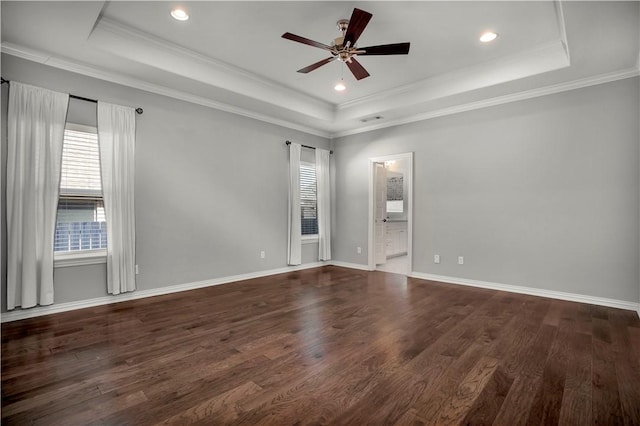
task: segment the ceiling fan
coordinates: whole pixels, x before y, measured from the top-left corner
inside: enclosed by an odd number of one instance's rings
[[[408,54],[410,46],[410,42],[364,47],[360,48],[356,46],[356,42],[366,27],[372,16],[372,14],[354,7],[350,20],[342,19],[337,22],[338,29],[342,35],[333,40],[331,45],[320,43],[288,32],[282,35],[283,38],[329,51],[333,55],[299,70],[296,72],[303,73],[308,73],[318,68],[335,60],[338,60],[345,63],[358,81],[370,75],[362,65],[356,60],[355,56],[376,55],[391,55]]]

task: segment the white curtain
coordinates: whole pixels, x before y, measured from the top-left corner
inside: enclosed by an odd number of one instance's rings
[[[133,108],[98,102],[98,129],[103,195],[107,228],[107,290],[111,295],[135,290],[135,221],[134,198],[135,127],[135,112]]]
[[[288,256],[287,263],[290,265],[301,265],[301,222],[300,199],[300,166],[301,144],[290,143],[289,148],[289,186],[288,209]]]
[[[7,184],[6,206],[7,210],[7,308],[11,310],[18,306],[24,308],[53,304],[53,243],[58,199],[63,140],[68,103],[68,95],[11,81],[9,93],[8,119]]]
[[[319,253],[319,260],[331,260],[331,232],[330,223],[331,219],[330,196],[330,151],[322,149],[315,149],[316,172],[317,188],[317,211],[318,231]]]

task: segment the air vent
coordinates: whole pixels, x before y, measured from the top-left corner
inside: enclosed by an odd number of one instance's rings
[[[359,120],[364,123],[378,120],[385,118],[381,116],[372,116],[370,117],[366,117]]]

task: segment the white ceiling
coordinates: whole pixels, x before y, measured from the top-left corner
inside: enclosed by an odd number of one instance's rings
[[[640,27],[639,2],[580,2],[568,1],[464,2],[399,1],[349,2],[330,1],[318,2],[181,2],[192,18],[184,23],[173,20],[168,13],[178,2],[55,2],[2,2],[2,51],[32,60],[326,136],[337,136],[612,80],[638,74]],[[372,76],[357,82],[340,62],[332,62],[308,74],[298,74],[296,70],[329,56],[326,51],[280,38],[286,31],[327,44],[339,35],[334,22],[349,17],[355,6],[374,15],[357,44],[363,46],[411,41],[411,50],[408,56],[371,56],[358,58]],[[483,44],[477,40],[481,32],[490,28],[501,35],[493,43]],[[332,85],[344,75],[347,91],[336,93]],[[381,120],[363,123],[361,119],[381,115]]]

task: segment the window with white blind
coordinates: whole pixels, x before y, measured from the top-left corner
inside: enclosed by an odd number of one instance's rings
[[[60,190],[54,242],[54,253],[60,254],[86,253],[90,251],[105,250],[107,246],[106,224],[102,192],[100,169],[100,160],[97,131],[95,127],[83,126],[67,123],[64,134],[63,151],[61,169]]]
[[[318,235],[317,210],[317,196],[316,175],[315,164],[305,162],[301,162],[300,167],[300,190],[301,212],[301,235]]]

